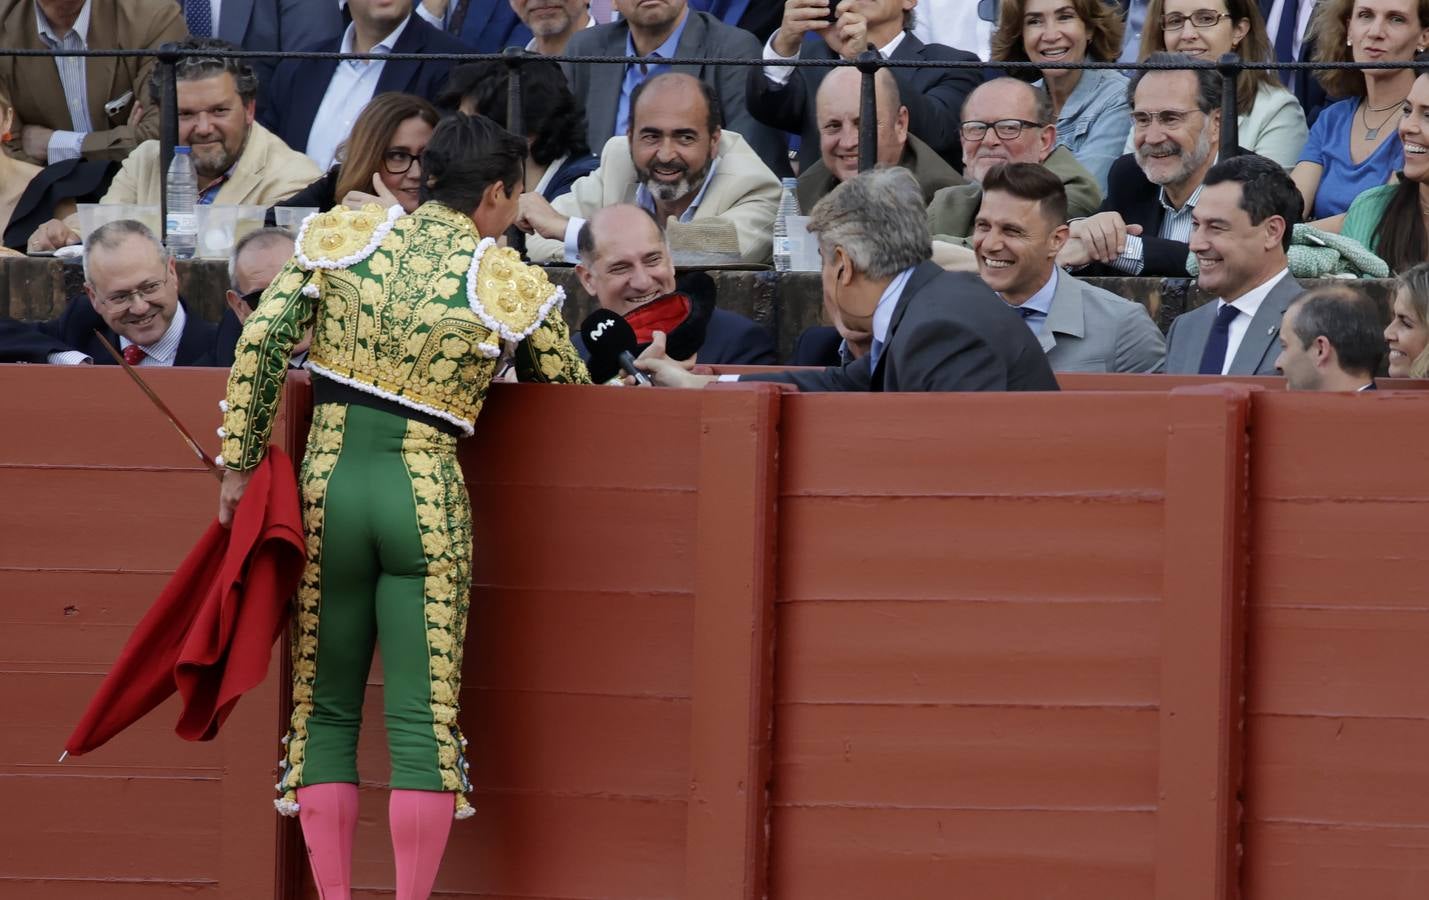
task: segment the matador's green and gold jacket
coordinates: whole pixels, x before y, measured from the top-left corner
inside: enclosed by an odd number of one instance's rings
[[[430,201],[406,216],[398,205],[387,211],[373,204],[356,211],[339,208],[310,217],[299,232],[295,256],[273,281],[244,327],[230,375],[224,413],[222,459],[226,467],[244,472],[258,465],[268,441],[292,348],[310,326],[315,330],[307,364],[316,373],[452,423],[469,436],[504,349],[513,352],[519,380],[588,383],[588,372],[570,342],[560,308],[565,294],[539,269],[522,263],[515,252],[479,235],[470,217]]]

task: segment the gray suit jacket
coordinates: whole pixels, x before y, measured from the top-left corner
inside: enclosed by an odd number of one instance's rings
[[[1278,332],[1283,314],[1288,307],[1305,289],[1292,276],[1286,273],[1269,293],[1252,319],[1244,337],[1234,356],[1227,375],[1277,375],[1275,364],[1278,353]],[[1166,371],[1171,374],[1197,374],[1205,345],[1217,315],[1218,303],[1210,302],[1175,318],[1168,332]]]
[[[1166,355],[1166,342],[1144,306],[1077,279],[1065,273],[1059,273],[1052,305],[1038,339],[1054,372],[1088,372],[1133,373],[1155,372],[1162,368]]]
[[[803,391],[869,391],[904,392],[967,391],[1057,391],[1057,382],[1043,352],[1021,318],[975,274],[944,271],[933,262],[923,262],[914,270],[897,302],[878,364],[870,369],[870,353],[848,364],[815,371],[790,371],[765,375],[741,376],[741,380],[758,380],[791,383]]]
[[[719,100],[723,127],[738,132],[777,175],[788,170],[787,155],[782,136],[754,119],[749,112],[745,100],[746,71],[744,66],[678,65],[670,70],[692,75],[710,84]],[[572,92],[586,110],[589,147],[600,148],[614,135],[625,68],[615,64],[564,64]],[[757,38],[741,29],[730,26],[707,14],[692,9],[676,50],[680,58],[761,58],[763,49]],[[570,55],[625,56],[630,27],[625,21],[587,28],[572,36],[565,52]]]
[[[308,0],[221,0],[217,36],[247,50],[276,50],[289,51],[308,48],[340,37],[345,27],[337,3]],[[278,62],[272,59],[251,59],[247,61],[258,75],[261,87],[266,87]]]

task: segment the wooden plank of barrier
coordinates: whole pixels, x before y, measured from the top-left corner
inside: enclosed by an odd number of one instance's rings
[[[765,895],[772,697],[773,614],[775,564],[779,387],[766,384],[716,386],[702,395],[698,489],[696,581],[693,637],[690,788],[685,859],[685,897],[689,900],[757,900]]]
[[[1174,390],[1167,457],[1163,634],[1161,668],[1159,801],[1155,900],[1233,900],[1239,896],[1240,790],[1243,744],[1247,505],[1249,387],[1234,385],[1217,385]]]

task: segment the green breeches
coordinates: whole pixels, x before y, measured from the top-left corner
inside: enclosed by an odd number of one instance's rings
[[[365,690],[374,648],[381,648],[384,710],[394,789],[456,792],[459,814],[469,785],[457,715],[471,567],[470,505],[456,457],[456,438],[427,425],[385,411],[357,405],[318,404],[300,477],[307,542],[307,563],[299,589],[293,651],[293,709],[284,770],[277,788],[290,802],[299,786],[331,782],[358,782],[356,750]]]

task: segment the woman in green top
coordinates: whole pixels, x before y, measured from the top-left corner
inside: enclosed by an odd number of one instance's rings
[[[1429,258],[1429,228],[1425,225],[1429,216],[1429,69],[1420,69],[1404,103],[1398,129],[1404,152],[1404,167],[1397,181],[1365,191],[1358,196],[1348,209],[1340,233],[1361,242],[1384,260],[1393,272],[1402,272]],[[1429,56],[1421,54],[1415,59],[1422,64],[1429,61]]]

